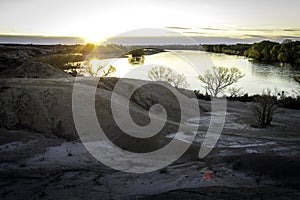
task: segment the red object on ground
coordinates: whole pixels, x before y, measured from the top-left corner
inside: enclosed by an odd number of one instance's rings
[[[203,179],[209,181],[210,179],[211,181],[214,176],[214,172],[209,170],[209,171],[204,172]]]

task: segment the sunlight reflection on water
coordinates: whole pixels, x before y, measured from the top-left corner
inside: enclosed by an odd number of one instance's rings
[[[195,89],[204,92],[204,90],[201,86],[201,82],[197,78],[198,74],[204,72],[213,66],[238,67],[246,75],[231,87],[241,87],[241,90],[245,93],[253,94],[262,93],[262,91],[268,88],[273,89],[271,90],[277,89],[280,91],[286,91],[288,95],[293,94],[292,90],[296,88],[299,84],[293,79],[292,75],[300,72],[287,67],[284,67],[260,64],[249,61],[246,57],[227,55],[223,54],[209,53],[201,51],[177,50],[174,51],[165,52],[152,55],[146,55],[142,64],[133,65],[128,62],[128,58],[117,58],[100,60],[99,62],[104,65],[112,65],[116,68],[116,72],[111,76],[132,78],[137,79],[150,80],[148,77],[148,71],[151,67],[160,66],[168,67],[180,74],[185,74],[189,83],[189,89]],[[135,72],[129,76],[126,75],[135,68]],[[193,67],[192,65],[196,66],[200,66],[200,72]]]

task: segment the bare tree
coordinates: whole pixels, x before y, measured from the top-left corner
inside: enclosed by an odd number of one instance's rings
[[[82,66],[84,67],[84,72],[90,76],[94,76],[105,77],[109,75],[110,75],[116,71],[115,67],[111,66],[113,65],[108,66],[104,66],[99,64],[96,65],[91,63],[86,63]]]
[[[219,93],[224,91],[226,87],[235,83],[241,78],[245,75],[237,68],[233,67],[234,68],[217,67],[213,67],[212,70],[207,70],[205,74],[203,75],[199,75],[198,78],[201,81],[205,84],[204,88],[214,97],[216,97]]]
[[[238,88],[236,87],[230,87],[232,88],[228,88],[228,92],[230,93],[230,97],[236,97],[244,95],[243,94],[242,90],[239,86]]]
[[[266,94],[265,91],[263,94],[254,98],[254,102],[255,101],[252,107],[252,110],[254,114],[256,121],[260,127],[266,127],[270,125],[273,119],[273,115],[275,114],[277,107],[276,105],[277,101],[276,96],[271,96],[270,90],[268,90]]]
[[[151,80],[160,81],[164,81],[169,83],[175,87],[178,88],[180,87],[183,88],[187,87],[189,85],[184,74],[179,74],[169,68],[160,66],[161,67],[155,67],[151,68],[148,72],[148,76]]]

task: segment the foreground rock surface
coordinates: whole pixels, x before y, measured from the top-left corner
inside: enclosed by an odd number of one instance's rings
[[[61,139],[46,137],[42,134],[25,131],[9,131],[1,128],[0,165],[0,194],[3,199],[113,199],[219,199],[238,199],[242,198],[249,199],[253,198],[266,199],[297,199],[300,195],[300,174],[298,170],[300,166],[298,152],[300,151],[298,142],[278,141],[270,143],[270,139],[255,138],[264,145],[257,146],[257,142],[252,142],[242,136],[235,136],[226,134],[221,137],[220,143],[232,140],[239,140],[242,144],[238,149],[232,145],[227,147],[220,144],[206,159],[181,159],[166,168],[154,172],[143,174],[135,174],[116,171],[100,163],[86,150],[80,141],[67,142]],[[210,178],[206,174],[210,171],[214,172]],[[131,166],[131,162],[127,161],[125,165]]]
[[[197,134],[191,147],[180,159],[169,166],[160,170],[143,174],[135,174],[116,171],[104,165],[95,159],[85,148],[78,138],[72,117],[72,92],[74,81],[73,77],[60,79],[9,79],[1,80],[1,88],[0,171],[0,194],[2,199],[242,199],[300,199],[300,174],[298,170],[300,166],[300,143],[299,131],[300,111],[285,109],[283,113],[274,117],[273,126],[267,129],[258,129],[250,127],[251,119],[248,104],[237,102],[228,102],[226,122],[221,137],[213,151],[203,159],[198,158],[200,146],[203,141],[212,112],[201,112],[201,119],[195,119],[187,113],[184,114],[184,121],[192,125],[199,124],[199,131],[195,133],[179,133],[176,139],[182,142],[188,141],[192,134]],[[140,139],[132,140],[119,130],[111,117],[110,106],[107,106],[111,99],[111,92],[117,80],[112,78],[98,83],[96,94],[96,109],[100,110],[98,117],[113,142],[125,149],[140,152],[147,152],[166,144],[174,137],[179,119],[177,113],[176,102],[172,96],[165,98],[163,90],[156,91],[151,85],[137,92],[131,99],[131,114],[138,124],[149,124],[148,110],[152,103],[162,103],[168,110],[169,117],[166,126],[159,135],[151,140],[144,142]],[[139,81],[128,80],[123,83],[125,89],[117,92],[121,96],[134,85],[140,85]],[[97,145],[104,145],[107,149],[104,155],[113,148],[104,141],[99,141]],[[122,163],[129,168],[136,164],[129,160]],[[201,106],[209,108],[209,102],[201,101]],[[89,87],[89,83],[82,81],[82,86]],[[144,160],[140,165],[147,164],[152,162]]]

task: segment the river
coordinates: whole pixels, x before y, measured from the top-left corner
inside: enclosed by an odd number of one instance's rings
[[[100,63],[113,65],[116,69],[116,72],[112,76],[140,79],[149,80],[148,76],[148,72],[152,67],[157,66],[169,67],[178,73],[186,75],[189,84],[188,89],[199,90],[203,92],[205,91],[201,85],[203,84],[197,79],[198,74],[203,74],[206,70],[210,70],[212,66],[236,67],[242,71],[245,75],[244,77],[230,87],[241,88],[242,93],[255,94],[260,94],[268,88],[272,90],[284,91],[288,95],[292,95],[294,90],[300,85],[293,79],[293,75],[298,74],[300,70],[296,70],[287,65],[282,66],[278,66],[267,64],[256,63],[245,57],[239,56],[213,53],[201,51],[177,50],[174,50],[147,56],[146,55],[143,64],[133,65],[129,63],[127,58],[102,59]]]

